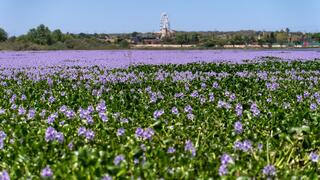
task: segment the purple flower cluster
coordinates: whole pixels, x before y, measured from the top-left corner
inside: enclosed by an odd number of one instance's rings
[[[4,148],[4,140],[5,140],[7,136],[5,132],[1,131],[0,132],[0,150]]]
[[[243,109],[243,108],[241,104],[239,103],[238,103],[235,108],[236,115],[240,117],[241,115],[242,117]]]
[[[125,160],[125,159],[124,155],[119,155],[115,157],[113,163],[114,161],[114,165],[118,166],[121,162]]]
[[[153,114],[154,119],[158,119],[159,118],[164,114],[164,110],[162,109],[160,110],[156,110]]]
[[[252,111],[253,116],[255,116],[255,117],[260,115],[260,109],[259,111],[258,107],[256,103],[252,103],[250,109],[251,113]]]
[[[310,160],[315,163],[317,163],[319,159],[319,155],[314,152],[311,152],[309,156]]]
[[[221,164],[219,168],[219,175],[222,176],[227,175],[228,173],[228,165],[234,163],[233,159],[230,155],[225,153],[225,154],[222,155],[220,159]]]
[[[262,169],[264,175],[269,176],[275,176],[276,174],[276,168],[272,165],[268,165],[264,167],[263,170]]]
[[[10,177],[7,171],[3,170],[4,171],[0,172],[0,180],[10,180]]]
[[[90,130],[91,129],[87,129],[84,127],[79,127],[78,130],[78,135],[80,136],[84,136],[86,139],[90,141],[94,139],[95,135],[94,131]]]
[[[125,129],[124,128],[120,128],[118,129],[116,134],[118,135],[116,136],[123,136],[125,133]]]
[[[57,140],[59,143],[63,143],[64,139],[64,136],[62,132],[60,132],[56,131],[53,127],[48,127],[45,134],[45,138],[46,142]]]
[[[135,133],[135,137],[139,139],[147,140],[151,140],[154,134],[154,130],[152,128],[148,128],[144,129],[139,127],[139,128],[136,129]]]
[[[241,134],[243,131],[243,126],[241,122],[240,121],[236,121],[234,125],[234,129],[237,134]]]
[[[234,149],[236,150],[240,150],[246,152],[250,151],[252,148],[252,142],[248,140],[244,140],[243,142],[239,141],[235,141],[234,145]]]
[[[168,154],[171,154],[175,153],[176,149],[173,147],[169,147],[167,151]]]
[[[41,170],[41,177],[45,178],[52,177],[53,176],[53,172],[49,166],[46,166],[45,168]]]
[[[192,156],[196,156],[196,149],[193,144],[191,140],[187,140],[185,144],[185,149],[184,147],[185,151],[190,152]]]

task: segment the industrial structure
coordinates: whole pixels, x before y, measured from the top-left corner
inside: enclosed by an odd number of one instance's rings
[[[160,22],[160,32],[159,32],[161,40],[163,38],[168,38],[172,37],[174,32],[171,30],[170,25],[169,17],[167,13],[165,12],[164,11],[161,15]]]

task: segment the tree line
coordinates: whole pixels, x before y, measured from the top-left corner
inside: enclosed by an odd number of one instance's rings
[[[200,48],[216,48],[222,47],[225,45],[246,45],[250,44],[265,45],[279,44],[282,45],[301,45],[305,42],[311,42],[320,43],[320,33],[313,33],[291,32],[288,28],[280,31],[254,31],[250,30],[246,31],[224,32],[215,31],[213,32],[188,32],[178,31],[174,33],[174,36],[160,39],[156,33],[142,33],[136,32],[124,34],[113,34],[111,35],[102,33],[100,34],[95,33],[93,34],[81,33],[77,34],[69,33],[64,33],[58,29],[52,31],[45,25],[42,24],[37,27],[30,29],[27,33],[19,36],[13,36],[9,37],[7,32],[4,29],[0,28],[0,50],[56,50],[75,49],[79,50],[84,49],[109,49],[130,48],[131,44],[142,44],[146,42],[146,40],[157,40],[156,43],[169,44],[177,44],[181,45],[186,44],[193,44]]]

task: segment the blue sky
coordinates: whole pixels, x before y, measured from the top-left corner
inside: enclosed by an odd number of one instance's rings
[[[197,30],[218,30],[223,31],[247,29],[262,30],[278,30],[287,27],[294,31],[300,31],[311,32],[320,31],[320,0],[0,0],[0,27],[4,28],[10,35],[19,35],[40,24],[45,24],[51,29],[60,29],[64,32],[70,32],[77,33],[81,32],[90,33],[100,33],[131,32],[135,31],[144,32],[151,32],[159,30],[160,13],[166,11],[169,15],[172,27],[172,29],[190,31]]]

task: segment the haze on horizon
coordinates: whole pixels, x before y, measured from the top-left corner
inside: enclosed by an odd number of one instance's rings
[[[82,32],[87,33],[127,33],[136,31],[139,32],[154,32],[159,30],[160,13],[164,11],[168,13],[172,25],[172,29],[184,31],[210,31],[263,30],[279,30],[288,27],[291,31],[314,32],[320,32],[320,0],[307,0],[303,1],[297,0],[222,0],[181,0],[111,0],[105,1],[99,0],[95,2],[87,0],[57,0],[53,1],[33,0],[24,1],[18,0],[0,0],[0,27],[4,28],[10,35],[20,35],[25,33],[30,29],[43,23],[51,29],[60,29],[64,32],[78,33]]]

